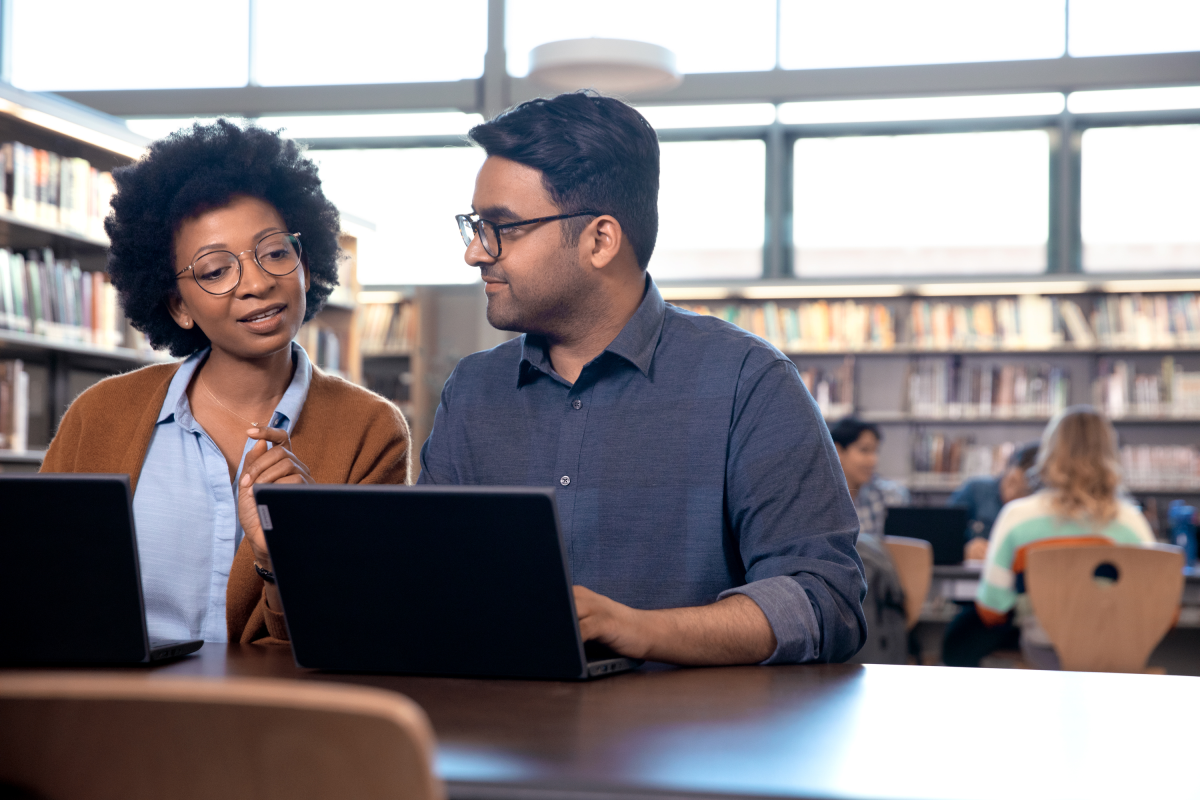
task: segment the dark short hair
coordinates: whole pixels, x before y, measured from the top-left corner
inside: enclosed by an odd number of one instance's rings
[[[186,330],[177,325],[168,310],[166,299],[176,293],[174,238],[184,220],[225,205],[236,195],[250,195],[272,204],[285,221],[289,232],[300,232],[303,251],[310,275],[305,322],[317,314],[338,281],[340,217],[337,209],[323,194],[316,166],[304,156],[298,145],[274,132],[250,124],[244,128],[222,119],[211,125],[194,124],[150,145],[148,153],[132,165],[113,171],[117,189],[105,227],[111,242],[107,268],[131,324],[147,336],[152,346],[183,358],[208,346],[209,339],[197,326]]]
[[[484,149],[489,157],[497,156],[540,170],[545,188],[562,214],[590,210],[615,217],[635,252],[639,266],[646,269],[654,249],[658,231],[659,145],[656,133],[643,116],[624,102],[588,91],[562,94],[550,99],[535,99],[521,104],[469,130],[469,138]],[[575,243],[590,219],[567,220],[563,228],[567,244]]]
[[[865,432],[873,433],[878,441],[882,441],[883,437],[879,427],[873,423],[866,422],[854,416],[849,416],[840,420],[830,427],[830,434],[834,442],[843,448],[853,445]]]
[[[1026,471],[1032,468],[1036,462],[1039,451],[1040,442],[1036,441],[1032,441],[1018,445],[1010,456],[1006,465],[1006,469],[1018,467],[1022,470]]]

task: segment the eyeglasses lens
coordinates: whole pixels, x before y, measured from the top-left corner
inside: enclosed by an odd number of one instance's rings
[[[222,294],[232,290],[238,283],[240,276],[240,265],[234,254],[223,251],[219,251],[204,255],[193,264],[193,274],[196,281],[202,289],[212,294]]]
[[[461,215],[457,217],[461,234],[465,245],[469,247],[475,236],[478,232],[481,244],[486,252],[496,258],[496,246],[493,241],[494,235],[489,229],[488,224],[481,221],[474,222],[467,216]]]
[[[296,269],[300,262],[301,246],[298,238],[290,234],[272,234],[260,241],[255,250],[255,258],[259,265],[267,272],[276,276],[286,276]]]

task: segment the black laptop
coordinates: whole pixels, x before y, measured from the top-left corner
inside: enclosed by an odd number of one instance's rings
[[[204,643],[198,640],[152,641],[148,640],[128,477],[124,475],[45,474],[0,475],[0,645],[0,664],[131,664],[156,662],[196,652]]]
[[[642,663],[581,640],[553,490],[534,488],[261,485],[254,488],[298,666],[336,671],[577,680],[617,673]]]
[[[967,513],[965,509],[958,507],[888,507],[884,530],[885,536],[901,536],[926,540],[932,545],[934,565],[960,565],[963,561]]]

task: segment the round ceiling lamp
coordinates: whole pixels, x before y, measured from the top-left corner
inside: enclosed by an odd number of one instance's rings
[[[682,82],[673,51],[658,45],[639,41],[603,38],[586,38],[549,42],[535,47],[530,53],[529,79],[548,87],[564,90],[593,88],[607,94],[623,94],[676,87]]]

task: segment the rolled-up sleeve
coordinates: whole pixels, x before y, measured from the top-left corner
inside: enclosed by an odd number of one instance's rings
[[[862,565],[855,548],[859,525],[831,438],[816,405],[791,361],[774,359],[763,367],[748,365],[739,384],[731,428],[726,473],[726,497],[729,519],[746,571],[746,584],[720,594],[741,593],[753,599],[766,615],[777,640],[777,648],[766,663],[795,663],[805,661],[844,661],[858,651],[865,639],[866,623],[861,604],[866,592]]]

